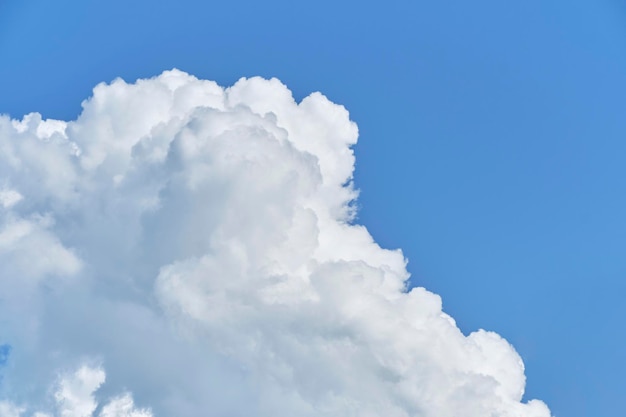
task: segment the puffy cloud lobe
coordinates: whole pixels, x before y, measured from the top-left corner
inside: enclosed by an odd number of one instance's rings
[[[60,376],[54,395],[56,410],[55,416],[62,417],[93,417],[98,406],[97,402],[94,397],[94,392],[105,382],[105,373],[101,368],[82,365],[77,371]],[[98,417],[152,417],[151,411],[147,409],[137,409],[130,394],[126,393],[111,399],[105,404],[100,412]],[[0,402],[0,417],[22,417],[26,411],[26,407],[21,407],[7,401]],[[36,417],[53,417],[52,415],[38,410],[31,416]]]
[[[0,119],[0,288],[15,301],[0,304],[9,340],[16,353],[4,383],[33,401],[44,401],[47,393],[24,382],[35,373],[42,379],[88,355],[101,358],[109,371],[111,389],[130,389],[158,415],[190,415],[220,414],[266,416],[451,416],[549,417],[549,409],[540,401],[521,402],[525,383],[523,363],[513,348],[497,334],[480,330],[465,337],[442,309],[440,297],[422,288],[406,289],[408,275],[402,253],[379,248],[364,226],[354,224],[353,151],[359,132],[346,111],[317,92],[296,104],[289,90],[277,80],[243,79],[227,89],[176,70],[130,85],[121,80],[97,86],[76,121],[43,120],[35,113],[20,120]],[[103,407],[100,416],[144,416],[126,395]],[[92,414],[97,400],[83,394],[92,392],[98,378],[84,385],[76,403],[66,403],[75,416]]]

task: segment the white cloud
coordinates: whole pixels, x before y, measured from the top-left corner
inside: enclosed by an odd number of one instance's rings
[[[11,403],[6,401],[2,401],[1,403],[0,401],[0,417],[20,417],[22,412],[24,411],[23,409]]]
[[[54,396],[58,406],[59,415],[62,417],[91,417],[97,406],[93,393],[105,382],[105,374],[102,369],[92,368],[86,366],[82,366],[73,374],[62,378],[59,382],[58,388]]]
[[[19,202],[23,197],[19,193],[14,190],[9,189],[0,190],[0,203],[4,208],[8,208]]]
[[[93,417],[98,407],[94,394],[105,381],[105,371],[98,367],[84,365],[73,372],[64,374],[60,376],[53,395],[55,402],[55,416],[62,417]],[[153,417],[150,409],[136,409],[132,396],[128,392],[109,400],[102,408],[98,416],[103,417]],[[22,417],[27,411],[26,407],[18,406],[8,401],[0,402],[0,417]],[[54,417],[48,412],[36,411],[31,416],[36,417]]]
[[[131,389],[140,403],[150,405],[156,416],[202,416],[206,415],[293,416],[547,417],[551,414],[541,401],[521,403],[525,382],[523,363],[513,348],[497,334],[480,330],[465,337],[441,308],[440,297],[420,287],[406,291],[407,272],[402,252],[380,249],[364,227],[351,223],[356,192],[351,183],[358,130],[346,111],[317,92],[296,104],[289,90],[277,80],[243,79],[227,89],[176,70],[130,85],[121,80],[97,86],[79,118],[69,122],[46,120],[33,113],[20,121],[0,117],[0,247],[0,313],[4,342],[14,346],[0,390],[0,394],[16,397],[0,404],[0,417],[19,416],[22,411],[12,404],[26,404],[34,410],[51,399],[44,383],[60,370],[83,363],[83,358],[98,358],[107,368],[108,382],[104,385],[103,369],[83,366],[56,391],[57,414],[64,417],[148,417],[152,412],[136,408],[130,395],[113,396]],[[101,402],[97,395],[113,399]]]

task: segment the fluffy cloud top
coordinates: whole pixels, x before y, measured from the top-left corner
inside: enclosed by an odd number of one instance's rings
[[[364,227],[353,223],[355,192],[351,181],[355,163],[352,148],[359,134],[347,111],[316,92],[296,104],[289,90],[276,79],[244,78],[228,89],[175,70],[151,79],[98,85],[76,121],[43,120],[36,112],[18,120],[0,116],[0,340],[13,348],[2,371],[0,417],[36,415],[123,417],[230,415],[237,416],[549,417],[549,409],[540,401],[521,402],[525,384],[524,365],[515,350],[497,334],[480,330],[465,337],[442,309],[440,297],[422,288],[406,289],[408,275],[402,252],[380,249]],[[127,390],[132,390],[137,401],[154,411],[136,407]],[[90,365],[94,360],[107,368],[107,384],[102,367]]]
[[[58,417],[92,417],[98,406],[93,393],[105,382],[105,372],[100,368],[96,367],[82,366],[73,373],[62,376],[59,380],[54,393],[54,398]],[[131,394],[126,393],[110,400],[101,410],[98,417],[152,417],[151,411],[144,409],[136,409]],[[26,409],[4,400],[0,405],[0,417],[20,417]],[[52,415],[41,412],[34,412],[33,417],[52,417]]]

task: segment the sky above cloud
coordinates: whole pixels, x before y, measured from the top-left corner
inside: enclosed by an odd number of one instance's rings
[[[227,89],[174,69],[130,84],[120,79],[96,86],[76,121],[48,120],[33,112],[20,119],[0,118],[0,181],[2,185],[0,217],[0,267],[4,340],[11,350],[0,391],[6,398],[0,408],[1,417],[36,415],[121,417],[229,415],[276,416],[452,416],[550,417],[549,409],[540,400],[522,401],[526,381],[523,362],[513,347],[496,333],[480,330],[464,335],[442,308],[440,297],[421,287],[410,288],[403,252],[379,247],[363,225],[355,224],[354,152],[359,130],[346,109],[316,92],[297,102],[289,89],[277,79],[243,78]]]

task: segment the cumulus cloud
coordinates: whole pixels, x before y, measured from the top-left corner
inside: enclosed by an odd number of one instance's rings
[[[353,151],[359,132],[346,110],[317,92],[297,103],[288,89],[277,79],[245,78],[227,89],[176,70],[130,84],[120,80],[97,86],[76,121],[45,120],[36,112],[18,120],[0,116],[0,340],[12,350],[2,371],[0,417],[30,415],[52,407],[54,415],[66,417],[126,417],[231,415],[280,416],[550,417],[549,409],[539,400],[521,403],[525,385],[524,366],[517,352],[497,334],[481,330],[465,336],[442,310],[440,297],[422,288],[408,289],[406,263],[401,251],[381,249],[363,226],[354,223]],[[107,384],[103,368],[87,365],[95,360],[107,369]],[[52,391],[43,381],[60,381]]]
[[[63,417],[93,417],[99,405],[93,395],[105,381],[105,372],[101,368],[83,365],[73,372],[60,376],[54,392],[54,396],[56,412],[54,416]],[[109,400],[101,409],[98,417],[152,417],[151,411],[147,409],[136,409],[132,396],[128,392]],[[0,406],[0,417],[21,417],[28,411],[26,407],[19,406],[7,401],[1,401]],[[32,417],[54,417],[46,412],[36,411]]]

